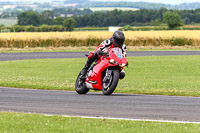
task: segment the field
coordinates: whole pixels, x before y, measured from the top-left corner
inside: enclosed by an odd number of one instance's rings
[[[140,9],[136,8],[128,8],[116,7],[118,8],[114,7],[109,7],[105,8],[107,7],[101,7],[103,8],[100,7],[96,8],[88,8],[94,12],[95,11],[111,11],[115,9],[126,11],[132,10],[130,11],[136,11]]]
[[[161,133],[159,132],[166,133],[185,133],[187,132],[198,133],[200,129],[200,125],[198,124],[182,123],[173,123],[155,122],[135,121],[119,120],[97,119],[87,119],[75,117],[50,116],[47,116],[35,114],[31,114],[11,113],[6,113],[0,112],[0,132],[12,132],[12,133],[31,132],[35,133],[42,132],[67,132],[82,133],[86,132],[105,133],[109,132],[110,133],[131,133],[135,132],[150,133]]]
[[[6,26],[12,26],[16,24],[17,24],[17,19],[0,19],[0,25],[4,24],[2,25]]]
[[[71,47],[78,46],[76,47],[83,46],[96,46],[100,44],[103,40],[108,38],[112,36],[112,32],[107,32],[103,31],[101,32],[62,32],[40,33],[1,33],[0,40],[0,48],[20,48],[33,47],[31,48],[38,47],[62,47],[73,46]],[[131,32],[125,32],[126,39],[125,44],[128,46],[132,46],[149,47],[147,46],[161,47],[172,46],[170,47],[177,46],[184,46],[195,47],[199,48],[200,46],[200,36],[199,38],[200,31],[133,31]]]
[[[94,31],[92,32],[88,31],[84,32],[51,32],[33,33],[35,32],[29,33],[6,33],[1,33],[0,39],[9,39],[7,38],[14,39],[24,40],[33,39],[47,39],[51,38],[58,39],[68,39],[75,38],[79,39],[96,38],[106,38],[111,37],[113,32],[103,31]],[[161,38],[165,39],[172,38],[183,38],[200,39],[199,35],[200,33],[200,31],[198,30],[194,31],[196,30],[191,31],[189,30],[181,31],[124,31],[126,39],[130,40],[138,38],[153,38],[157,39]]]
[[[125,93],[144,94],[172,95],[185,96],[196,96],[200,97],[200,81],[200,61],[200,56],[157,56],[155,57],[128,57],[129,68],[125,68],[126,74],[125,79],[120,81],[118,86],[115,92]],[[44,89],[65,90],[73,90],[74,92],[75,81],[78,74],[84,65],[87,58],[83,59],[38,59],[32,60],[12,61],[0,62],[0,86],[14,87],[25,88]]]

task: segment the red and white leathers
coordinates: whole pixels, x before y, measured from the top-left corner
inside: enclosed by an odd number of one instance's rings
[[[110,48],[114,48],[115,47],[113,43],[112,38],[110,38],[104,41],[95,49],[95,53],[99,50],[100,50],[107,53],[107,51],[108,53]],[[127,49],[125,44],[123,44],[121,48],[123,53],[123,56],[126,57]]]

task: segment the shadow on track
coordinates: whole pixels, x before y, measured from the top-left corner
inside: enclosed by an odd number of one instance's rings
[[[122,96],[142,96],[138,94],[126,94],[118,93],[114,93],[111,95],[103,95],[100,91],[99,93],[97,92],[89,92],[85,95],[88,96],[104,96],[109,97]],[[78,94],[77,93],[77,95],[78,95]],[[82,96],[83,96],[83,95],[82,94]]]

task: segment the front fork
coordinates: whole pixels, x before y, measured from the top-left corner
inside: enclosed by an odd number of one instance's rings
[[[107,69],[106,72],[106,74],[103,80],[104,83],[108,83],[109,82],[112,75],[112,70]]]

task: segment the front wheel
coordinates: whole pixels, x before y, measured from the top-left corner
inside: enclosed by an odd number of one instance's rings
[[[85,80],[81,79],[81,75],[79,72],[79,74],[76,81],[75,85],[75,89],[78,94],[85,94],[90,90],[86,87],[85,83]]]
[[[104,83],[102,79],[102,90],[104,95],[111,95],[113,93],[117,86],[119,79],[119,72],[116,70],[112,70],[111,77],[110,75],[109,81],[105,82]],[[104,76],[101,78],[103,79],[106,77]]]

